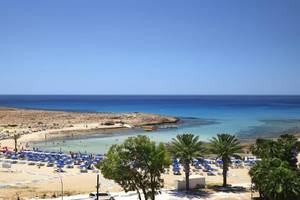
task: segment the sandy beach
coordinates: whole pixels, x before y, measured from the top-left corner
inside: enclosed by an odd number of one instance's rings
[[[60,196],[61,187],[59,175],[63,179],[64,195],[66,196],[80,194],[86,194],[95,191],[96,181],[96,173],[100,174],[100,191],[107,192],[122,192],[122,188],[121,188],[111,180],[104,179],[101,175],[101,173],[96,170],[94,171],[88,171],[88,173],[80,173],[80,170],[76,167],[72,169],[65,169],[65,173],[60,173],[54,172],[54,168],[45,166],[39,167],[35,166],[31,166],[26,163],[22,164],[18,163],[19,164],[13,164],[11,169],[0,168],[0,191],[0,199],[16,199],[17,196],[27,199],[34,198],[51,198]],[[241,186],[246,188],[250,188],[250,179],[247,168],[231,168],[229,172],[228,181],[234,186]],[[222,184],[222,176],[220,175],[221,169],[216,167],[218,171],[216,171],[216,176],[208,176],[206,172],[192,168],[192,174],[197,175],[202,174],[206,179],[206,185],[217,184]],[[168,174],[164,174],[163,177],[165,184],[164,189],[169,190],[175,190],[175,181],[183,179],[185,175],[173,175],[171,169]],[[242,195],[249,198],[249,192],[243,192]],[[215,193],[212,191],[206,190],[206,192]],[[0,161],[5,162],[4,157]]]
[[[80,197],[87,197],[90,192],[94,192],[96,188],[96,176],[98,172],[100,175],[100,191],[123,195],[124,199],[131,199],[129,195],[124,193],[119,185],[110,180],[105,179],[98,170],[90,171],[87,173],[81,173],[78,168],[66,169],[64,173],[60,173],[54,172],[54,168],[43,166],[41,167],[28,165],[26,162],[20,162],[12,165],[11,169],[6,169],[0,166],[0,200],[9,200],[16,199],[18,196],[22,199],[39,199],[60,197],[61,189],[60,176],[63,182],[64,196],[77,195],[81,194]],[[244,187],[246,191],[234,192],[218,192],[208,189],[201,190],[201,195],[189,196],[169,194],[175,189],[175,181],[184,179],[184,175],[173,175],[171,169],[169,173],[163,175],[164,182],[165,182],[163,190],[170,191],[162,195],[157,199],[198,199],[221,200],[245,200],[250,198],[250,192],[249,192],[251,181],[250,177],[248,173],[249,169],[248,167],[240,168],[229,168],[228,182],[234,186]],[[207,173],[202,170],[191,169],[193,175],[205,177],[207,186],[215,184],[219,186],[222,182],[221,168],[213,165],[212,166],[217,169],[216,176],[208,176]],[[7,160],[1,157],[0,162],[1,164]],[[298,156],[298,160],[300,160],[300,153]],[[123,198],[115,198],[119,200]]]
[[[100,192],[108,192],[114,195],[115,199],[129,199],[127,200],[137,199],[136,193],[132,192],[128,194],[124,192],[120,186],[112,181],[104,178],[99,170],[90,170],[86,173],[82,173],[76,165],[73,169],[64,168],[64,173],[57,173],[53,167],[29,165],[29,161],[19,161],[15,164],[12,164],[10,170],[3,167],[2,163],[12,161],[3,157],[0,160],[0,200],[11,200],[19,198],[24,199],[60,199],[61,191],[60,177],[62,179],[63,183],[64,196],[75,196],[69,199],[88,199],[88,194],[91,192],[95,192],[96,184],[96,177],[99,172],[100,176]],[[184,173],[181,169],[181,175],[173,175],[171,166],[169,172],[162,175],[164,183],[163,193],[157,197],[158,200],[175,200],[184,199],[191,200],[195,199],[218,200],[245,200],[250,198],[250,192],[251,180],[248,173],[250,168],[246,166],[242,168],[230,167],[228,175],[228,183],[234,186],[243,187],[245,190],[232,192],[221,192],[208,188],[213,185],[221,185],[223,177],[221,176],[222,168],[212,164],[210,165],[217,170],[214,172],[215,176],[210,176],[207,172],[191,167],[191,175],[198,176],[204,176],[206,180],[206,188],[194,195],[188,195],[183,192],[179,192],[175,190],[177,180],[184,180]],[[300,153],[298,156],[298,160],[300,160]],[[259,194],[254,193],[254,197]]]
[[[99,1],[45,0],[0,1],[0,64],[1,68],[0,87],[0,200],[262,200],[300,200],[300,37],[300,0],[277,1],[267,0],[247,1],[235,0],[227,1],[175,0],[153,1]]]
[[[172,123],[177,123],[178,119],[173,117],[141,113],[87,113],[20,109],[0,108],[0,123],[1,147],[7,146],[13,148],[15,143],[11,137],[15,134],[20,134],[21,138],[18,141],[18,149],[26,148],[28,143],[34,141],[50,140],[54,138],[64,138],[89,135],[95,133],[92,131],[103,132],[106,130],[116,131],[122,129],[129,129],[133,127],[142,127],[146,125],[156,125]],[[65,172],[61,173],[55,172],[53,167],[30,165],[28,161],[20,161],[16,164],[12,164],[10,169],[3,168],[2,163],[9,161],[3,157],[0,160],[0,199],[7,200],[19,198],[24,199],[30,199],[34,198],[38,199],[53,198],[59,197],[61,193],[61,187],[60,178],[63,180],[64,196],[88,194],[95,191],[96,183],[96,176],[98,172],[100,175],[100,191],[112,193],[116,195],[116,199],[131,199],[134,197],[124,193],[121,187],[117,184],[110,180],[105,179],[98,170],[89,170],[88,173],[83,173],[76,167],[69,169],[64,168]],[[217,192],[207,188],[202,191],[200,196],[182,196],[173,192],[176,185],[176,180],[180,180],[184,179],[183,170],[181,175],[173,175],[171,168],[169,173],[163,175],[164,183],[163,194],[158,197],[158,199],[209,199],[213,200],[246,199],[250,199],[250,194],[249,190],[251,182],[250,178],[248,174],[249,168],[245,167],[243,168],[230,168],[228,178],[228,182],[234,186],[239,186],[245,188],[245,191],[235,192]],[[192,175],[200,176],[204,176],[206,180],[206,185],[220,185],[222,182],[221,168],[213,165],[217,170],[214,176],[210,176],[202,170],[198,170],[192,167]]]
[[[1,147],[7,147],[14,148],[14,142],[11,137],[15,134],[20,134],[21,138],[18,140],[19,144],[18,145],[19,149],[24,148],[28,148],[28,142],[47,140],[56,138],[60,138],[82,136],[86,136],[90,134],[94,134],[97,130],[98,133],[105,133],[109,129],[111,133],[115,130],[126,129],[137,127],[142,127],[148,125],[159,125],[171,123],[177,123],[179,119],[174,117],[151,114],[134,112],[136,113],[99,113],[77,112],[50,111],[40,110],[21,109],[9,108],[0,108],[0,139]]]

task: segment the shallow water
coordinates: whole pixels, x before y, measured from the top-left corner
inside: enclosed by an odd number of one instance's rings
[[[213,136],[222,132],[236,134],[242,137],[254,137],[275,135],[287,132],[300,132],[299,119],[300,121],[300,96],[59,96],[0,96],[0,106],[9,106],[21,108],[31,108],[55,110],[89,111],[96,112],[146,112],[177,116],[187,118],[192,117],[206,120],[210,120],[217,123],[208,123],[207,125],[195,124],[187,126],[181,126],[177,129],[161,130],[154,132],[146,133],[142,131],[138,131],[115,134],[109,137],[100,137],[84,138],[66,141],[44,142],[37,144],[40,148],[52,150],[75,151],[84,151],[96,153],[103,153],[113,144],[122,142],[130,134],[146,134],[155,141],[167,142],[178,133],[192,133],[200,136],[201,140],[208,140]]]

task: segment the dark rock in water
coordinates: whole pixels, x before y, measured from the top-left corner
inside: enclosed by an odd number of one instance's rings
[[[279,135],[286,134],[295,134],[300,133],[300,120],[296,119],[282,119],[284,120],[279,119],[273,120],[274,119],[270,120],[262,120],[260,121],[264,123],[263,124],[259,126],[254,126],[249,129],[250,130],[243,130],[239,132],[237,134],[240,139],[245,139],[264,138],[269,138],[278,137]]]
[[[181,118],[180,122],[180,126],[192,126],[207,125],[211,125],[220,123],[220,122],[214,119],[204,119],[192,117],[183,117],[185,118]]]

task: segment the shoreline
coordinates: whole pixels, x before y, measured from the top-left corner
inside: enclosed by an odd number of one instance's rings
[[[112,134],[121,130],[130,130],[137,127],[142,128],[148,126],[155,126],[171,124],[178,124],[180,118],[163,115],[136,112],[128,113],[88,112],[54,111],[34,109],[22,109],[6,107],[0,107],[0,146],[5,147],[14,148],[14,142],[12,138],[13,134],[20,134],[19,144],[18,148],[27,148],[29,142],[34,142],[48,140],[88,136],[95,134]]]
[[[3,169],[0,172],[2,185],[3,187],[0,191],[0,197],[9,197],[15,200],[16,194],[24,198],[51,198],[54,194],[57,198],[60,194],[60,189],[58,174],[53,172],[54,170],[45,166],[39,167],[36,165],[32,166],[27,163],[25,164],[21,161],[17,164],[13,164],[10,172]],[[64,130],[51,129],[24,135],[22,137],[19,141],[23,143],[23,140],[34,140],[42,142],[45,138],[45,132],[50,131],[47,138],[47,142],[53,140],[69,140],[82,138],[101,137],[110,137],[120,132],[120,135],[127,135],[137,129],[133,128],[124,127],[120,124],[114,125],[107,125],[100,128],[96,128],[99,124],[89,120],[88,127],[85,127],[87,123],[83,123],[79,126],[68,127],[64,127]],[[67,169],[61,175],[64,181],[64,195],[86,194],[95,191],[95,178],[96,174],[92,171],[85,173],[81,173],[78,168]],[[248,174],[248,168],[231,168],[228,179],[230,183],[247,188],[250,188],[251,180]],[[177,119],[176,125],[182,126],[199,125],[204,123],[212,124],[219,122],[216,120],[208,120],[196,118],[192,122],[187,120],[186,125],[184,117],[180,119],[173,117],[169,119]],[[175,187],[175,181],[184,179],[183,172],[182,171],[182,175],[176,176],[171,173],[162,175],[165,182],[165,186],[164,189],[171,190]],[[101,191],[106,192],[122,192],[123,190],[116,184],[103,178],[100,172],[100,179],[102,184]],[[206,179],[208,185],[213,184],[220,184],[222,180],[221,169],[215,172],[217,176],[210,176],[203,171],[201,171]],[[257,137],[243,139],[239,138],[246,150],[249,145],[255,141]],[[243,199],[249,199],[251,193],[247,193],[235,194],[243,197]],[[166,117],[162,115],[146,114],[147,117],[153,116]],[[114,113],[112,116],[123,117],[118,113]],[[35,111],[48,113],[48,111],[33,110]],[[193,174],[197,175],[196,169],[194,169]],[[13,140],[9,138],[9,142],[13,144]],[[3,146],[3,140],[0,140],[1,145]],[[1,121],[1,113],[0,111],[0,123]],[[142,114],[136,117],[138,117],[144,116]],[[141,118],[142,122],[146,119]],[[62,113],[71,113],[65,111]],[[3,157],[1,161],[5,161]],[[224,198],[220,196],[220,200]],[[137,126],[142,128],[142,125]],[[78,115],[82,114],[80,111]],[[244,155],[248,154],[246,151]],[[101,113],[105,115],[107,113]],[[168,122],[163,123],[170,124]]]
[[[59,136],[52,136],[51,138],[47,138],[47,140],[38,140],[30,142],[29,143],[29,147],[31,148],[35,147],[40,148],[39,144],[46,143],[44,142],[51,143],[62,143],[74,140],[81,140],[97,138],[102,138],[116,136],[125,136],[123,135],[129,136],[134,135],[135,131],[135,129],[125,128],[115,128],[113,129],[105,129],[107,130],[101,129],[96,130],[78,131],[75,135],[71,136],[67,134],[63,134]]]
[[[3,124],[9,131],[9,139],[0,139],[0,148],[5,147],[12,149],[14,148],[14,142],[11,137],[14,133],[24,132],[18,142],[18,149],[32,148],[37,144],[45,141],[49,142],[53,141],[76,140],[81,139],[98,138],[114,136],[114,134],[123,135],[133,135],[135,131],[142,130],[144,126],[152,125],[157,127],[167,125],[169,124],[177,126],[214,125],[212,124],[221,123],[216,119],[205,119],[190,117],[185,117],[181,118],[177,117],[172,117],[165,115],[152,114],[136,112],[128,113],[103,112],[58,111],[39,109],[29,109],[6,107],[0,107],[0,138],[4,129]],[[270,134],[266,137],[262,137],[262,135],[254,133],[250,135],[236,133],[237,136],[241,143],[246,146],[255,142],[257,138],[273,138],[278,137],[278,134]],[[27,126],[34,125],[38,127],[32,127],[33,131],[25,133],[24,126],[28,120]],[[10,119],[10,117],[5,115],[11,112],[17,112],[18,115],[13,114],[12,120],[4,119],[5,117]],[[292,133],[298,137],[300,137],[300,133]],[[62,123],[56,126],[52,125],[57,123]],[[108,125],[104,123],[109,122]],[[35,129],[41,129],[36,131]],[[38,116],[33,115],[38,114]],[[273,120],[268,120],[272,122]]]

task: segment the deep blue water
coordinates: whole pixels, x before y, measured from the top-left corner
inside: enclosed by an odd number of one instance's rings
[[[249,109],[265,109],[269,111],[272,110],[291,110],[300,108],[300,96],[162,96],[156,95],[148,96],[104,95],[106,96],[96,95],[83,96],[79,95],[0,95],[0,106],[7,106],[21,108],[31,108],[55,110],[89,111],[98,112],[131,112],[136,111],[147,112],[151,112],[183,116],[183,115],[196,114],[199,110],[223,112],[227,110],[231,111]]]
[[[299,122],[300,118],[300,96],[123,96],[81,96],[75,95],[31,96],[14,95],[4,96],[0,96],[0,106],[5,106],[21,108],[29,108],[55,110],[86,111],[95,112],[145,112],[171,115],[186,118],[191,117],[214,121],[215,123],[204,125],[183,126],[175,130],[164,130],[148,133],[151,138],[157,141],[168,141],[178,133],[190,132],[199,135],[203,140],[207,140],[218,133],[223,132],[227,132],[247,137],[252,136],[257,137],[268,136],[288,132],[298,132],[300,128]],[[69,141],[63,145],[59,144],[54,145],[48,144],[42,147],[56,149],[62,147],[66,150],[87,150],[93,152],[104,152],[111,144],[119,142],[129,136],[125,135],[115,135],[111,137],[75,140]],[[141,132],[136,134],[146,134]]]

